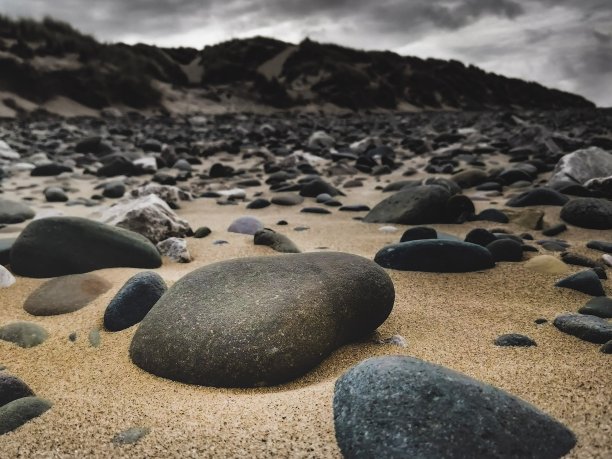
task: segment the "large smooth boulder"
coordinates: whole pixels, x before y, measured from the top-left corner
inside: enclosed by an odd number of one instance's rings
[[[51,217],[31,222],[18,237],[11,250],[11,266],[14,273],[22,276],[41,278],[83,273],[100,269],[116,267],[155,268],[161,266],[161,257],[154,245],[143,236],[130,231],[82,218],[74,217]]]
[[[571,185],[583,185],[591,179],[607,177],[612,175],[612,154],[598,147],[585,148],[563,156],[557,164],[549,181],[548,186],[559,190]]]
[[[482,246],[466,242],[438,239],[433,240],[419,240],[390,245],[383,248],[376,255],[374,261],[385,268],[407,271],[438,272],[469,272],[493,268],[495,264],[491,252]]]
[[[441,186],[433,185],[424,185],[409,188],[398,192],[377,204],[364,218],[364,222],[377,223],[392,223],[412,225],[417,225],[437,223],[442,223],[447,221],[445,210],[446,205],[452,194]]]
[[[551,459],[561,457],[570,451],[576,443],[575,435],[562,424],[532,405],[504,391],[447,368],[410,357],[398,356],[385,356],[365,360],[341,376],[336,382],[333,405],[336,439],[345,458],[523,458]]]
[[[564,221],[571,224],[582,228],[606,230],[612,229],[612,202],[604,199],[590,198],[579,198],[570,201],[563,206],[560,215]]]
[[[126,198],[101,213],[97,218],[101,222],[126,229],[142,235],[151,241],[157,243],[171,237],[183,238],[194,233],[188,222],[178,217],[165,201],[155,194],[147,194],[134,199]]]
[[[21,223],[34,217],[35,213],[32,209],[22,202],[13,201],[0,198],[0,224],[12,224]]]
[[[247,387],[272,385],[289,381],[309,371],[340,346],[364,336],[376,329],[390,314],[394,301],[394,286],[386,272],[369,260],[351,254],[331,252],[234,259],[205,266],[188,274],[171,287],[144,318],[134,336],[130,348],[130,355],[134,363],[150,373],[180,382],[219,387]]]
[[[59,315],[76,311],[82,308],[110,289],[112,284],[100,276],[90,273],[57,277],[46,282],[29,295],[24,304],[24,310],[32,315],[43,316]]]

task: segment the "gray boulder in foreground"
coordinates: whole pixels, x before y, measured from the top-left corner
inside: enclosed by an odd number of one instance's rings
[[[394,304],[394,284],[385,271],[370,260],[350,254],[333,252],[284,255],[235,259],[212,264],[193,271],[179,280],[164,294],[142,321],[133,338],[130,349],[131,359],[136,365],[153,374],[180,382],[219,387],[242,387],[265,386],[287,382],[309,371],[340,346],[369,334],[386,320]]]
[[[365,360],[341,376],[336,382],[333,405],[335,429],[338,444],[345,458],[528,458],[547,459],[558,458],[569,452],[577,442],[574,434],[562,424],[526,402],[501,390],[449,369],[413,358],[401,356],[385,356]]]

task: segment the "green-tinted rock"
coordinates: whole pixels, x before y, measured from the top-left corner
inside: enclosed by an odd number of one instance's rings
[[[52,403],[43,399],[35,397],[25,397],[13,401],[1,407],[0,408],[0,435],[13,431],[32,419],[39,416],[51,408]]]
[[[37,324],[28,322],[15,322],[6,325],[0,328],[0,340],[12,342],[24,348],[34,347],[44,342],[49,336],[47,331]]]

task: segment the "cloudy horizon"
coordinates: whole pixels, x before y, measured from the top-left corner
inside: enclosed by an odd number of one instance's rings
[[[296,43],[305,38],[363,49],[391,50],[400,54],[428,58],[455,59],[502,75],[536,81],[546,86],[582,95],[600,106],[612,106],[612,0],[583,0],[578,3],[567,0],[382,0],[375,3],[364,0],[265,0],[258,2],[241,0],[112,0],[93,2],[87,8],[88,14],[83,14],[83,0],[2,0],[0,12],[15,17],[41,18],[46,15],[68,22],[81,31],[104,41],[135,43],[140,42],[166,46],[188,46],[198,48],[230,39],[262,35]]]

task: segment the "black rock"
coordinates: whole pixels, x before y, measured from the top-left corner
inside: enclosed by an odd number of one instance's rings
[[[612,339],[612,324],[604,319],[592,315],[574,314],[567,314],[556,317],[553,323],[560,331],[577,337],[582,340],[594,343],[603,344]]]
[[[54,163],[49,163],[47,164],[40,165],[31,170],[30,175],[34,177],[56,176],[64,172],[71,172],[74,170],[70,167]]]
[[[207,227],[199,227],[194,233],[193,237],[196,238],[202,238],[206,237],[211,234],[212,231]]]
[[[75,151],[78,153],[91,153],[98,156],[108,154],[112,152],[111,147],[102,141],[101,137],[96,136],[82,139],[75,146]]]
[[[298,205],[304,202],[304,198],[298,194],[290,193],[280,194],[276,195],[271,198],[271,203],[276,205],[287,206],[291,206]]]
[[[600,352],[604,353],[605,354],[612,354],[612,340],[611,340],[606,343],[600,348]]]
[[[303,184],[300,191],[300,195],[304,197],[311,197],[315,198],[322,193],[326,193],[333,197],[339,195],[343,195],[343,193],[334,187],[330,184],[321,179],[318,178]]]
[[[559,458],[569,452],[577,442],[573,433],[560,423],[528,403],[499,389],[449,369],[413,358],[401,356],[385,356],[365,360],[341,376],[336,382],[333,402],[334,422],[337,441],[344,458],[528,458]]]
[[[340,207],[339,209],[340,211],[357,212],[370,211],[370,207],[366,205],[362,205],[356,204],[358,205],[345,205]]]
[[[591,249],[600,251],[612,254],[612,242],[602,241],[589,241],[586,246]]]
[[[564,205],[561,211],[561,218],[568,223],[582,228],[608,230],[612,228],[612,202],[603,199],[589,198],[579,198],[570,201]]]
[[[153,374],[181,382],[220,387],[247,387],[273,385],[291,380],[310,370],[341,345],[366,336],[378,327],[390,314],[394,300],[393,284],[386,272],[367,259],[344,253],[309,253],[234,259],[205,266],[189,273],[172,286],[141,322],[131,343],[130,356],[135,364]]]
[[[0,265],[6,266],[6,265],[10,264],[10,252],[13,245],[16,239],[14,237],[9,239],[0,239]]]
[[[104,314],[104,327],[110,331],[120,331],[130,327],[140,322],[165,292],[167,287],[164,281],[157,273],[151,272],[142,272],[135,275],[128,280],[113,298],[107,307]]]
[[[122,198],[126,191],[126,188],[124,184],[120,182],[112,182],[105,185],[102,193],[104,197],[113,198]]]
[[[535,341],[528,337],[524,335],[518,334],[505,334],[498,337],[494,340],[494,344],[498,346],[519,347],[528,347],[537,345]]]
[[[491,253],[495,262],[505,261],[512,262],[517,262],[522,260],[523,256],[523,251],[522,244],[512,239],[498,239],[485,246]]]
[[[562,260],[567,264],[584,267],[591,268],[597,268],[601,266],[599,263],[588,258],[580,255],[568,252],[566,252],[561,255]]]
[[[48,187],[44,191],[45,198],[47,202],[64,202],[68,201],[68,197],[62,188],[58,187]]]
[[[455,223],[459,224],[463,223],[472,217],[475,212],[475,207],[471,199],[464,195],[458,194],[450,197],[446,203],[444,213],[444,221],[448,223]]]
[[[271,205],[270,201],[266,199],[262,198],[257,198],[247,204],[246,208],[249,209],[260,209],[265,208]]]
[[[1,407],[17,399],[34,395],[33,391],[22,381],[16,377],[2,372],[0,375],[0,407]]]
[[[304,207],[306,208],[302,208],[300,212],[305,213],[325,214],[331,214],[331,211],[327,209],[319,207]]]
[[[569,276],[559,281],[555,285],[556,287],[560,287],[572,289],[592,296],[606,296],[600,280],[596,273],[592,270],[585,270]]]
[[[470,220],[475,221],[490,221],[500,223],[509,223],[509,218],[506,214],[501,211],[497,209],[485,209],[478,214],[470,218]]]
[[[465,238],[465,242],[476,244],[485,247],[497,239],[495,235],[489,231],[485,229],[481,228],[475,228],[468,233]]]
[[[417,225],[439,223],[443,223],[447,221],[445,211],[447,202],[451,196],[449,192],[441,186],[427,185],[409,188],[401,191],[387,198],[376,205],[364,218],[364,222],[377,223],[394,223],[412,225]]]
[[[101,177],[113,177],[121,175],[125,175],[129,176],[133,175],[136,171],[136,166],[132,162],[127,159],[123,157],[116,157],[110,162],[99,168],[96,174]]]
[[[542,231],[543,235],[548,236],[550,237],[555,236],[567,230],[567,226],[563,223],[560,223]]]
[[[1,407],[0,408],[0,436],[16,429],[32,419],[39,416],[52,407],[52,405],[49,401],[35,397],[30,396],[21,398],[13,401]]]
[[[584,306],[580,308],[578,312],[582,314],[595,316],[603,318],[612,318],[612,298],[601,296],[599,297],[595,297],[588,301]]]
[[[435,229],[428,227],[416,227],[408,229],[404,232],[399,242],[404,242],[417,240],[432,239],[437,239],[438,237],[437,231]]]
[[[116,267],[155,268],[161,266],[161,258],[155,246],[146,238],[136,233],[120,228],[114,227],[83,218],[73,217],[51,217],[32,222],[24,229],[15,242],[11,251],[11,265],[14,273],[25,277],[55,277],[63,275],[83,273],[99,269]]]
[[[405,271],[440,272],[469,272],[493,268],[495,264],[491,254],[486,248],[471,243],[438,239],[436,240],[420,240],[400,243],[385,247],[377,253],[374,260],[383,267]]]
[[[548,188],[536,188],[525,192],[509,200],[505,205],[512,207],[522,207],[542,205],[551,206],[562,206],[568,202],[569,198],[555,190]]]

